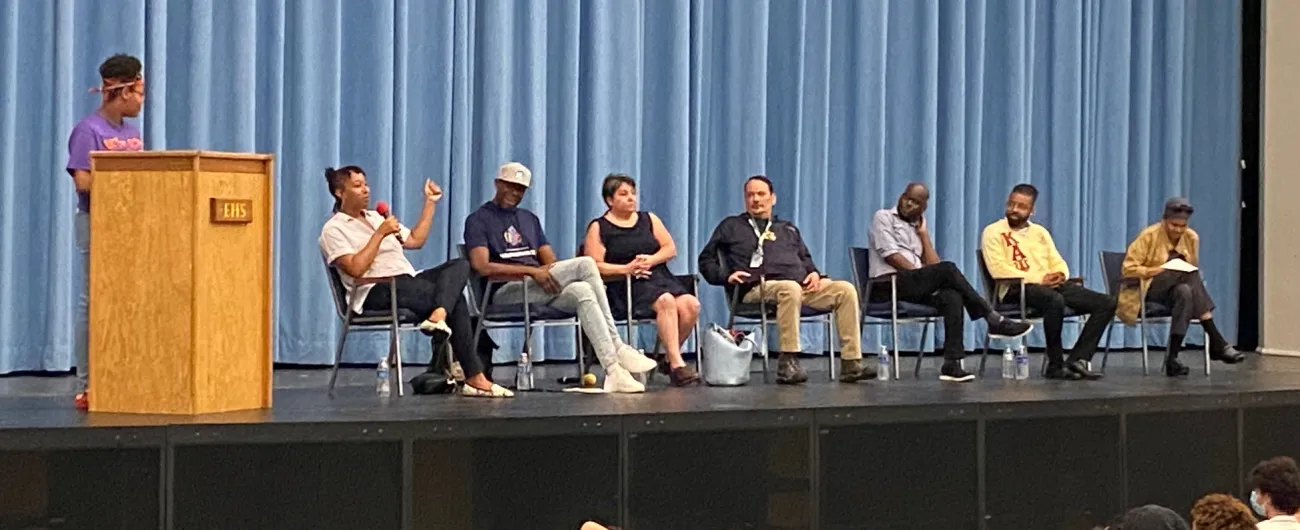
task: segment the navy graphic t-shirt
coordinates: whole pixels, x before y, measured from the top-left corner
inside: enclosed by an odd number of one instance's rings
[[[488,247],[491,262],[530,266],[539,266],[540,262],[537,256],[537,249],[549,244],[537,216],[528,210],[520,208],[503,208],[490,201],[482,205],[465,220],[464,239],[467,251],[480,247]]]

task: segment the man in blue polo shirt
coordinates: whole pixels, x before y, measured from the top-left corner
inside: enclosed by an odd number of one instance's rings
[[[512,162],[501,166],[495,178],[496,195],[467,218],[463,236],[472,268],[484,277],[507,282],[490,295],[492,303],[509,304],[522,302],[527,290],[529,303],[546,305],[565,311],[576,312],[582,329],[590,341],[606,374],[604,389],[609,392],[635,393],[644,391],[644,385],[632,377],[631,373],[642,373],[656,368],[656,363],[622,341],[617,332],[601,277],[594,261],[589,256],[558,261],[536,215],[529,210],[518,207],[531,183],[531,171],[521,163]]]

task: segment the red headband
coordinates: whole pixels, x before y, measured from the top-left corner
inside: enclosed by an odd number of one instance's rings
[[[143,82],[142,76],[137,75],[134,80],[122,83],[112,85],[97,87],[91,87],[87,93],[97,93],[95,92],[104,93],[113,90],[132,86]]]

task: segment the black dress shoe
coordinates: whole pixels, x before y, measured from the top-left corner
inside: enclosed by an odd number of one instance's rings
[[[1045,379],[1066,380],[1076,380],[1081,379],[1079,375],[1066,368],[1066,365],[1049,365],[1045,374]]]
[[[1190,371],[1187,366],[1176,359],[1170,359],[1166,361],[1164,367],[1166,375],[1170,377],[1176,377],[1187,376]]]
[[[1211,352],[1211,360],[1220,361],[1226,364],[1235,364],[1245,360],[1245,355],[1238,351],[1233,346],[1225,346],[1223,349],[1216,352]]]
[[[1086,380],[1098,380],[1102,378],[1102,374],[1090,371],[1086,361],[1081,359],[1068,363],[1065,368],[1070,372],[1078,376],[1078,378]]]

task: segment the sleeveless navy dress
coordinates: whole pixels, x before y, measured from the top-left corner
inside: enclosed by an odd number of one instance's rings
[[[650,215],[646,212],[638,212],[636,224],[626,228],[615,225],[603,216],[595,220],[599,227],[599,236],[606,249],[605,262],[613,264],[628,264],[641,254],[651,255],[659,251],[661,247],[653,233]],[[665,294],[676,296],[689,294],[688,290],[678,281],[666,264],[658,264],[651,268],[651,277],[643,279],[632,279],[632,305],[634,313],[639,315],[654,314],[650,308],[656,299]],[[622,281],[608,281],[606,285],[608,300],[614,313],[622,315],[627,305],[626,284]]]

